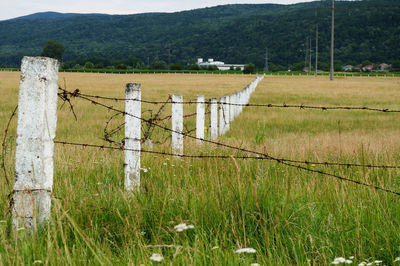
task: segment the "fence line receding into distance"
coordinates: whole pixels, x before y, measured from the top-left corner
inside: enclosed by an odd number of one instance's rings
[[[184,102],[182,95],[174,95],[165,102],[142,100],[140,84],[127,84],[125,99],[84,94],[77,90],[71,92],[58,87],[58,66],[57,61],[47,58],[24,57],[22,65],[21,79],[18,114],[16,159],[15,168],[16,177],[12,196],[13,223],[15,227],[24,227],[31,229],[36,227],[35,221],[41,223],[49,219],[53,178],[53,163],[54,141],[57,118],[56,112],[57,102],[57,88],[59,98],[68,103],[76,118],[71,99],[78,98],[125,116],[125,122],[109,132],[103,137],[111,144],[116,144],[108,137],[125,126],[125,136],[123,142],[116,146],[109,146],[79,143],[57,140],[57,144],[108,149],[123,150],[125,154],[124,168],[125,178],[125,188],[129,191],[137,191],[140,186],[140,152],[187,158],[209,158],[224,159],[231,158],[265,160],[274,161],[283,165],[353,183],[397,195],[400,193],[395,191],[323,171],[312,169],[311,165],[381,168],[388,169],[398,169],[400,166],[368,165],[327,162],[312,162],[279,158],[266,154],[226,144],[216,141],[218,135],[223,135],[229,130],[229,126],[242,111],[244,107],[261,107],[313,109],[330,110],[355,110],[387,112],[400,112],[396,110],[362,107],[324,107],[297,105],[249,104],[250,96],[264,76],[259,76],[241,91],[220,98],[219,103],[215,97],[207,101],[203,96],[199,96],[196,101]],[[142,149],[140,144],[144,141],[151,141],[149,130],[144,134],[145,140],[141,136],[142,122],[146,124],[148,129],[157,128],[172,135],[172,152],[168,153]],[[192,138],[199,144],[207,143],[239,152],[252,155],[187,155],[183,153],[183,137]],[[163,104],[155,118],[146,119],[142,117],[141,103]],[[196,136],[190,135],[190,130],[184,131],[184,117],[196,116]],[[96,99],[125,101],[125,110],[121,110],[95,100]],[[197,104],[196,113],[184,116],[182,107],[186,104]],[[168,104],[172,104],[172,115],[163,118],[159,117],[160,111]],[[210,114],[210,134],[206,138],[204,130],[206,114]],[[157,123],[164,121],[171,119],[172,128]],[[210,107],[210,112],[205,112],[206,104]],[[219,107],[219,127],[218,124],[218,105]],[[3,168],[5,168],[3,157]]]

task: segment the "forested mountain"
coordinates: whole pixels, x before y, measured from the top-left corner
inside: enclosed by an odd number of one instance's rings
[[[0,64],[18,66],[23,55],[39,55],[47,41],[51,39],[63,43],[65,47],[64,60],[94,56],[116,59],[136,57],[147,63],[157,57],[161,60],[171,63],[181,61],[185,64],[195,62],[197,57],[212,58],[229,63],[254,63],[259,67],[264,66],[265,48],[268,47],[270,63],[287,67],[305,60],[305,45],[307,37],[311,37],[314,50],[315,26],[319,25],[319,41],[320,61],[327,64],[329,59],[331,12],[330,0],[289,5],[262,4],[252,5],[227,5],[174,13],[151,13],[130,15],[78,14],[41,13],[0,22]],[[365,0],[363,1],[336,1],[336,58],[338,64],[356,64],[368,60],[375,63],[392,62],[400,59],[400,0]]]

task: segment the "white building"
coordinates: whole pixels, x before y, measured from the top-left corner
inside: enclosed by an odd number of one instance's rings
[[[213,61],[215,60],[211,58],[206,62],[204,62],[202,58],[198,58],[197,65],[199,65],[201,67],[215,66],[220,70],[230,70],[231,68],[235,69],[239,67],[242,70],[244,70],[244,64],[225,64],[224,62],[220,61]]]

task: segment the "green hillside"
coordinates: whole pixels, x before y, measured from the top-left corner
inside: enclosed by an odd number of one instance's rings
[[[269,49],[270,63],[286,67],[298,63],[304,62],[306,38],[310,36],[314,47],[315,26],[318,22],[320,30],[319,47],[322,68],[328,62],[330,41],[330,1],[315,1],[315,2],[291,5],[260,4],[256,5],[227,5],[174,13],[153,13],[133,15],[114,15],[90,14],[86,15],[72,14],[43,13],[0,22],[0,65],[17,66],[24,55],[39,55],[47,41],[51,39],[62,42],[66,49],[64,61],[72,60],[78,58],[97,56],[113,59],[136,57],[147,63],[157,57],[168,63],[180,61],[184,63],[193,63],[197,57],[212,58],[230,63],[255,63],[259,68],[264,65],[265,47]],[[336,24],[336,59],[338,64],[357,64],[367,60],[376,63],[390,63],[400,59],[400,3],[396,0],[366,0],[362,1],[337,1]]]

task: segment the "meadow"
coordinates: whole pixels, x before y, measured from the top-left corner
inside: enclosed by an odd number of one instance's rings
[[[31,235],[24,230],[13,231],[11,227],[8,195],[12,189],[12,183],[7,185],[2,171],[0,182],[0,265],[112,265],[250,265],[256,263],[263,265],[327,265],[342,256],[354,264],[366,263],[392,265],[400,255],[400,197],[392,194],[266,160],[216,159],[183,159],[144,153],[142,157],[141,190],[134,194],[123,191],[123,152],[116,151],[56,145],[52,218],[48,225]],[[269,154],[276,157],[300,160],[383,165],[400,165],[400,114],[367,111],[315,110],[246,107],[231,125],[230,131],[217,140],[227,144]],[[326,77],[266,76],[252,95],[250,103],[297,104],[324,106],[365,106],[400,110],[400,78],[337,77],[333,83]],[[198,95],[217,97],[241,90],[256,77],[251,75],[137,74],[60,73],[60,86],[71,91],[78,89],[83,93],[124,98],[125,83],[142,83],[142,100],[166,100],[169,94],[182,93],[184,100],[193,100]],[[105,144],[102,139],[105,125],[112,112],[79,99],[72,99],[77,121],[66,103],[58,109],[57,140],[98,144]],[[327,172],[400,192],[400,169],[379,169],[313,165],[306,165],[311,169]],[[19,78],[19,72],[0,72],[0,126],[4,129],[17,102]],[[200,146],[190,139],[185,139],[184,153],[211,155],[247,155],[245,153],[204,143]],[[16,119],[14,119],[5,140],[4,160],[8,178],[13,179]],[[154,145],[154,150],[170,152],[170,143],[168,138],[165,143]],[[179,232],[173,227],[182,223],[191,224],[193,228]],[[167,136],[160,130],[155,130],[153,140],[162,140]],[[160,263],[149,260],[153,253],[162,254],[163,259]],[[186,120],[187,129],[195,128],[195,116]],[[235,253],[239,248],[254,248],[256,253]],[[184,114],[194,113],[195,105],[184,106]],[[142,109],[156,111],[160,107],[143,104]],[[123,110],[123,102],[105,102]],[[124,121],[121,116],[111,122],[115,126]],[[167,104],[162,114],[168,115],[171,107]],[[113,137],[121,140],[123,131]]]

